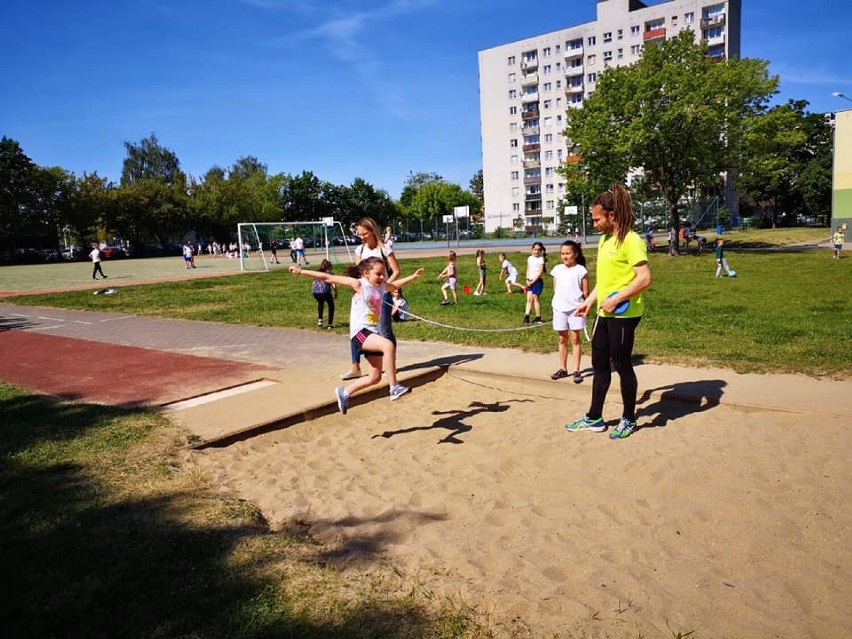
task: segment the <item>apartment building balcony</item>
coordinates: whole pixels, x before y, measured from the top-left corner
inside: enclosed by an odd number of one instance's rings
[[[527,71],[537,69],[539,65],[537,57],[532,58],[524,58],[521,64],[521,69]]]
[[[541,201],[542,197],[542,195],[539,191],[539,193],[526,193],[525,196],[525,201],[528,202],[532,202]]]
[[[647,41],[659,39],[665,39],[666,35],[666,27],[645,31],[643,34],[643,41],[647,42]]]
[[[531,102],[537,102],[539,99],[539,95],[538,91],[533,91],[535,92],[524,93],[521,95],[521,99],[522,103]]]
[[[569,66],[564,69],[564,73],[565,77],[572,77],[584,74],[584,68],[582,64],[575,66]]]
[[[537,176],[530,176],[524,177],[524,186],[531,186],[540,185],[542,180],[541,175]]]
[[[580,57],[583,57],[584,50],[582,46],[578,46],[580,47],[569,48],[565,50],[564,57],[565,61]]]
[[[709,47],[724,45],[725,41],[724,34],[719,36],[712,37],[710,38],[706,38],[705,41]]]
[[[541,160],[523,160],[523,169],[541,168]]]
[[[568,154],[566,160],[566,162],[571,163],[578,163],[582,161],[582,157],[580,155],[572,154]]]
[[[540,143],[530,143],[532,144],[527,144],[523,145],[522,149],[524,153],[528,152],[539,151],[541,146]]]
[[[726,15],[723,13],[719,14],[716,14],[712,16],[701,18],[701,27],[704,28],[713,26],[717,26],[724,25],[726,21]]]
[[[522,86],[537,85],[539,80],[539,77],[537,73],[531,73],[522,76],[520,82]]]
[[[569,96],[575,94],[584,92],[584,86],[581,82],[581,84],[570,84],[566,85],[565,90],[565,94]]]
[[[523,135],[526,136],[537,135],[541,132],[539,126],[530,126],[524,125],[521,130]]]
[[[538,119],[540,116],[540,111],[537,109],[529,109],[522,111],[522,119],[527,120]]]

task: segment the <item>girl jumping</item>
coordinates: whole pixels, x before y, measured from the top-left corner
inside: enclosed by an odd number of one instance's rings
[[[353,291],[350,313],[350,340],[365,356],[371,367],[368,376],[357,379],[346,387],[338,387],[335,393],[339,409],[345,416],[351,394],[380,383],[383,369],[388,374],[390,399],[394,401],[412,390],[398,383],[396,365],[396,345],[389,339],[379,334],[379,321],[384,294],[388,291],[392,292],[422,276],[424,269],[419,269],[410,276],[387,282],[384,261],[376,257],[368,257],[346,271],[347,275],[339,276],[319,271],[304,270],[298,265],[289,266],[290,272],[296,275],[304,275],[336,285],[350,287]]]

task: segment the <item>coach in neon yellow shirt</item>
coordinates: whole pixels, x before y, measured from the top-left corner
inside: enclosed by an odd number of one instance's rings
[[[653,283],[645,243],[633,229],[635,218],[629,193],[622,185],[616,184],[593,200],[591,212],[594,226],[603,235],[599,241],[596,274],[596,286],[575,314],[586,317],[593,304],[597,303],[597,318],[593,332],[591,348],[592,363],[594,374],[590,409],[583,417],[564,426],[570,432],[582,431],[603,432],[608,429],[602,415],[605,399],[611,383],[611,360],[619,376],[623,406],[623,414],[618,424],[610,433],[611,439],[622,439],[631,435],[637,427],[635,412],[638,384],[632,362],[635,331],[644,312],[643,292]]]

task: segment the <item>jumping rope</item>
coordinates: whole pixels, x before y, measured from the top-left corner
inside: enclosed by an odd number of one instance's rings
[[[406,315],[412,317],[429,324],[453,330],[472,332],[488,333],[505,332],[522,331],[536,329],[546,325],[543,323],[526,326],[509,328],[491,329],[482,329],[449,325],[422,317],[409,311],[405,311]],[[382,302],[390,307],[394,307],[392,303]]]

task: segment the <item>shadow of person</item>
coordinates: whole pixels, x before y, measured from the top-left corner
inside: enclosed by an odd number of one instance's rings
[[[471,353],[469,354],[464,354],[450,355],[441,357],[437,357],[427,361],[414,363],[406,365],[397,369],[398,373],[433,367],[448,367],[474,361],[484,357],[484,353]]]
[[[718,406],[724,393],[724,387],[728,384],[724,380],[715,379],[690,382],[680,382],[665,386],[645,390],[636,405],[641,407],[636,416],[644,416],[655,415],[650,422],[643,422],[640,427],[665,427],[669,421],[681,418],[687,415],[706,411]],[[651,404],[645,405],[655,393],[659,393],[659,399]]]
[[[468,410],[433,411],[432,415],[442,415],[446,416],[437,420],[431,425],[414,427],[385,432],[372,436],[373,439],[380,437],[389,438],[397,435],[436,429],[443,429],[451,432],[436,443],[445,443],[460,444],[465,442],[458,437],[472,430],[472,426],[464,422],[465,419],[484,413],[498,413],[507,411],[512,403],[528,403],[534,400],[525,399],[523,400],[511,400],[489,404],[477,401],[470,403]]]

